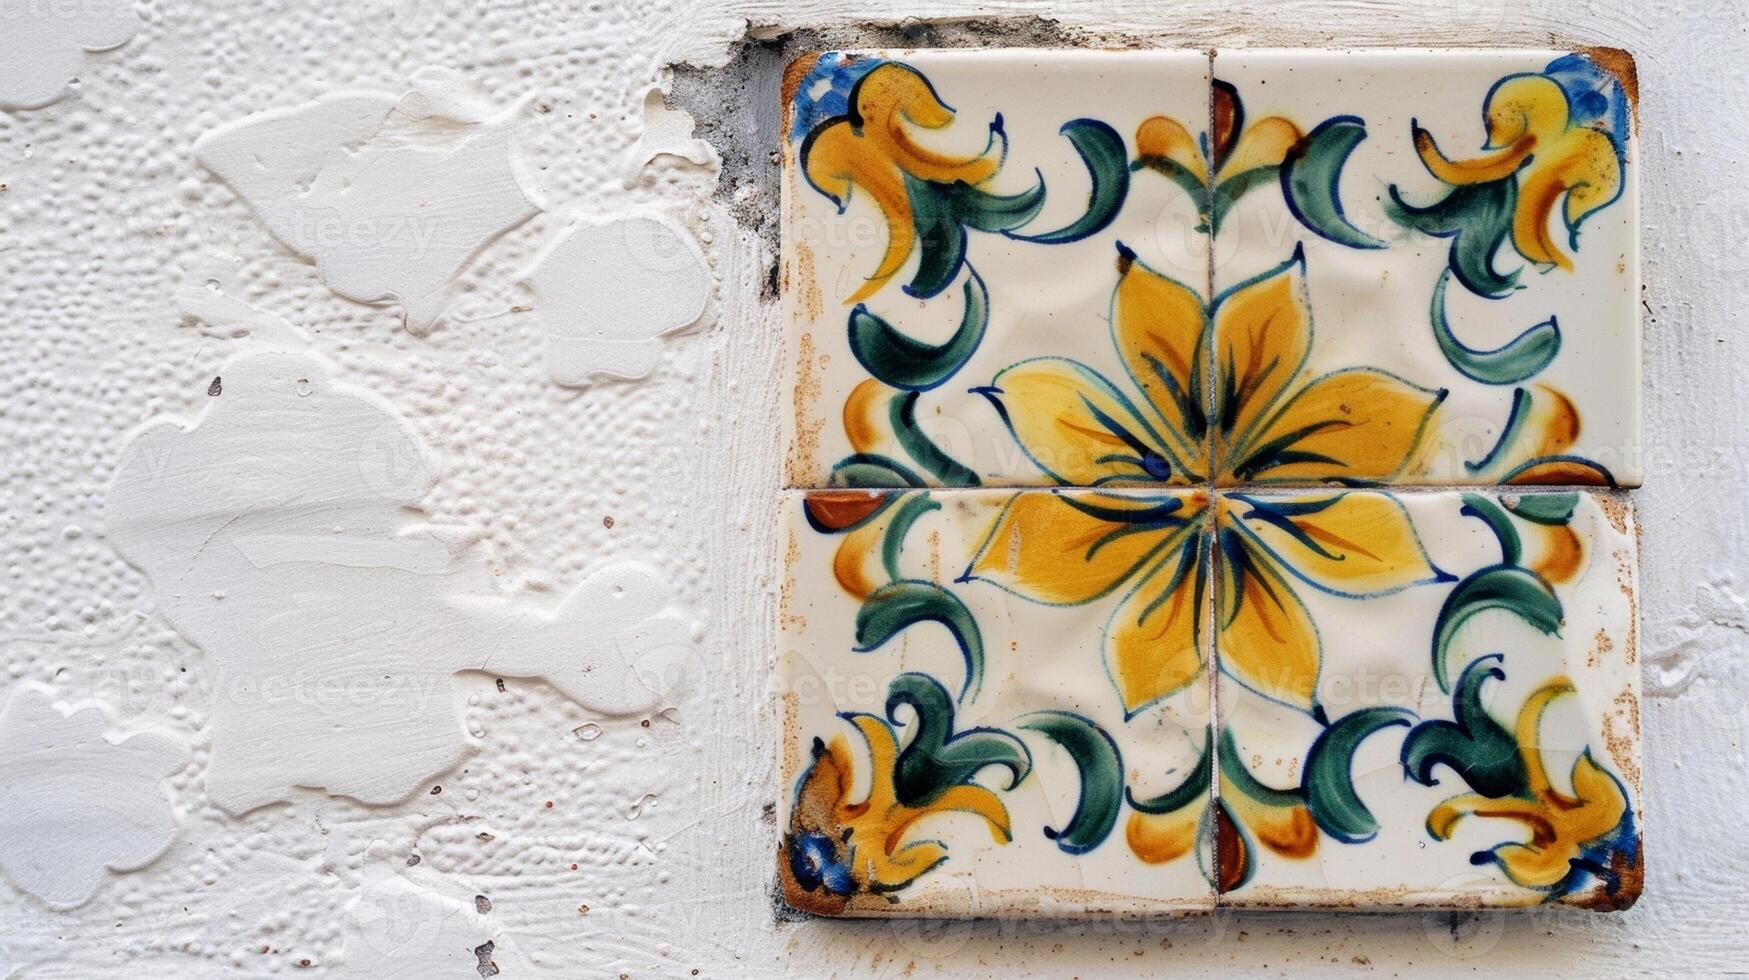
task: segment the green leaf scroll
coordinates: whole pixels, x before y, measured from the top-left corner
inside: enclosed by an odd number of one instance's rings
[[[1385,242],[1360,230],[1347,217],[1338,193],[1342,169],[1355,147],[1366,138],[1365,121],[1355,116],[1336,116],[1323,121],[1290,149],[1280,168],[1280,178],[1284,198],[1290,210],[1300,222],[1315,233],[1333,242],[1357,249],[1377,249],[1387,246]]]
[[[981,343],[988,324],[988,290],[980,276],[968,265],[968,275],[963,288],[964,307],[959,325],[948,340],[938,345],[915,340],[896,329],[885,319],[869,311],[866,304],[857,304],[848,317],[848,339],[852,354],[873,378],[893,387],[913,391],[929,390],[943,383],[963,366]]]
[[[1528,328],[1500,347],[1488,350],[1469,347],[1456,337],[1452,330],[1446,310],[1446,287],[1452,271],[1448,269],[1442,270],[1434,288],[1430,316],[1434,336],[1442,353],[1452,366],[1467,377],[1484,384],[1497,385],[1515,384],[1533,377],[1548,367],[1560,350],[1563,337],[1554,316]]]
[[[1032,715],[1018,727],[1037,732],[1066,750],[1077,765],[1081,781],[1078,805],[1070,820],[1061,828],[1045,828],[1046,836],[1056,841],[1059,848],[1072,856],[1086,853],[1104,841],[1115,825],[1124,797],[1123,769],[1119,750],[1110,735],[1092,721],[1070,712],[1044,711]]]
[[[1502,610],[1512,613],[1547,636],[1557,634],[1562,624],[1563,610],[1560,602],[1547,582],[1529,570],[1513,565],[1496,565],[1484,568],[1463,579],[1448,595],[1438,614],[1432,639],[1432,658],[1435,677],[1442,690],[1448,693],[1452,690],[1448,664],[1450,648],[1459,629],[1476,615],[1493,610]]]
[[[1301,784],[1308,809],[1321,831],[1345,843],[1362,843],[1376,835],[1380,826],[1354,789],[1352,772],[1353,756],[1363,740],[1386,727],[1412,725],[1415,714],[1403,707],[1378,706],[1364,708],[1341,717],[1321,732],[1308,752]]]
[[[984,654],[982,638],[972,613],[957,596],[935,583],[921,580],[904,579],[887,584],[871,592],[858,611],[855,622],[855,653],[866,653],[877,649],[904,630],[919,623],[934,622],[947,628],[957,643],[965,661],[966,675],[959,697],[963,700],[976,696],[983,680]]]
[[[954,732],[955,711],[953,699],[940,683],[926,674],[910,672],[896,676],[890,683],[885,708],[889,723],[899,725],[898,709],[903,705],[912,709],[914,731],[895,761],[894,782],[897,801],[911,807],[924,807],[951,788],[969,783],[979,771],[995,765],[1008,770],[1007,790],[1013,790],[1031,771],[1031,758],[1024,744],[1012,735],[999,729],[975,728]]]

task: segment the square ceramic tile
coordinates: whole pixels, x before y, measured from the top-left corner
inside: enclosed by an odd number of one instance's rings
[[[1206,292],[1208,251],[1201,173],[1178,162],[1207,130],[1209,59],[1204,51],[937,50],[826,54],[799,59],[786,73],[782,277],[792,404],[785,414],[790,486],[1195,484],[1207,477],[1201,426],[1206,389],[1197,342]]]
[[[1212,909],[1211,674],[1207,667],[1210,554],[1208,497],[1200,491],[979,490],[794,492],[782,504],[788,541],[781,604],[779,878],[784,899],[795,908],[826,915],[976,915],[1171,914]]]
[[[1216,434],[1223,481],[1294,483],[1494,484],[1499,483],[1637,485],[1640,480],[1639,311],[1634,68],[1625,51],[1220,51],[1215,54],[1211,125],[1213,257],[1217,342]]]
[[[1625,497],[1618,494],[1320,491],[1285,495],[1231,495],[1219,503],[1214,633],[1220,674],[1217,827],[1220,904],[1247,906],[1513,906],[1557,902],[1608,910],[1632,905],[1642,880],[1638,698],[1635,619],[1635,526]]]

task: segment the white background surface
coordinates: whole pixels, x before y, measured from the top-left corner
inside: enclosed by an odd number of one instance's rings
[[[1743,969],[1749,850],[1744,834],[1749,626],[1744,468],[1749,131],[1749,19],[1741,2],[1387,3],[1156,2],[924,4],[419,0],[237,4],[150,0],[137,36],[120,50],[83,56],[70,97],[0,119],[0,683],[49,685],[65,704],[94,699],[129,727],[171,733],[191,750],[191,764],[164,786],[180,829],[166,853],[140,871],[106,874],[92,900],[68,912],[0,883],[0,968],[40,975],[335,971],[477,977],[475,947],[489,939],[504,976],[545,968],[569,976],[1126,975],[1198,970],[1608,976],[1637,971],[1723,972]],[[1046,13],[1072,27],[1172,45],[1619,45],[1639,57],[1645,298],[1646,486],[1642,492],[1646,894],[1631,912],[1376,916],[1230,914],[1170,924],[776,923],[769,904],[775,792],[768,703],[779,473],[776,311],[756,301],[762,257],[710,195],[712,169],[670,156],[639,170],[625,155],[643,130],[644,91],[670,61],[718,62],[746,29],[976,14]],[[357,686],[361,719],[393,700],[424,696],[420,711],[453,711],[465,759],[396,806],[369,807],[308,788],[236,817],[206,798],[212,719],[248,693],[167,623],[161,595],[103,537],[105,498],[131,428],[156,417],[186,419],[206,406],[211,379],[253,343],[190,321],[177,292],[208,280],[311,333],[342,384],[374,393],[406,417],[437,463],[421,519],[483,533],[467,562],[507,598],[555,604],[600,566],[630,558],[657,569],[695,629],[686,685],[645,717],[599,718],[539,681],[460,673],[448,689]],[[274,242],[239,199],[193,161],[193,141],[220,124],[350,88],[403,92],[416,69],[453,67],[480,98],[502,109],[528,98],[514,130],[519,182],[548,210],[489,247],[461,276],[461,295],[427,337],[408,334],[398,312],[336,298],[310,265]],[[665,341],[665,359],[647,381],[565,389],[548,378],[541,324],[514,283],[569,214],[615,215],[638,208],[669,215],[697,234],[719,284],[704,330]],[[29,794],[0,778],[5,845],[28,850],[32,827],[90,817],[53,794]],[[0,21],[50,11],[58,0],[9,0]],[[392,763],[398,734],[387,728],[376,751]]]

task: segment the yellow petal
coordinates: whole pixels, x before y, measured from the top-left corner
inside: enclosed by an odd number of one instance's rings
[[[1613,776],[1599,766],[1587,750],[1576,759],[1570,775],[1575,794],[1580,804],[1575,810],[1562,811],[1567,820],[1560,821],[1566,835],[1581,843],[1589,842],[1613,830],[1625,815],[1628,802],[1622,786]]]
[[[1571,528],[1565,525],[1546,526],[1536,525],[1530,533],[1537,552],[1524,563],[1549,583],[1560,584],[1573,580],[1584,565],[1585,551],[1581,540]]]
[[[1514,735],[1526,768],[1526,780],[1531,789],[1539,794],[1552,792],[1540,750],[1540,727],[1542,715],[1549,705],[1558,698],[1575,693],[1575,689],[1570,679],[1558,675],[1533,692],[1522,707],[1515,722]]]
[[[870,754],[871,787],[864,801],[854,805],[846,803],[842,820],[846,824],[854,822],[849,814],[866,812],[883,813],[896,805],[896,792],[893,779],[893,773],[898,751],[897,740],[890,727],[879,717],[865,714],[852,715],[850,720],[866,741]],[[842,772],[849,773],[855,771],[847,747],[841,739],[834,739],[832,750]]]
[[[1060,605],[1081,604],[1110,592],[1145,566],[1161,559],[1169,547],[1201,519],[1203,503],[1194,493],[1180,496],[1079,493],[1072,496],[1050,491],[1017,492],[997,515],[963,578],[983,578],[1034,601]]]
[[[1383,493],[1345,492],[1289,498],[1229,498],[1220,517],[1269,551],[1279,565],[1311,583],[1334,592],[1358,597],[1380,595],[1441,578],[1441,573],[1431,565],[1407,511],[1400,502]]]
[[[924,816],[950,812],[969,813],[983,818],[988,825],[994,840],[998,843],[1006,843],[1012,839],[1008,812],[996,794],[981,786],[966,784],[949,788],[926,806],[918,809],[912,823]]]
[[[1100,486],[1110,484],[1187,484],[1192,477],[1152,423],[1146,420],[1135,405],[1100,374],[1074,361],[1058,358],[1038,358],[1018,363],[1000,372],[988,394],[995,400],[1020,447],[1041,470],[1061,483],[1080,486]]]
[[[1501,148],[1518,142],[1528,136],[1544,143],[1558,136],[1567,129],[1570,119],[1569,103],[1564,89],[1549,76],[1531,73],[1522,73],[1504,78],[1489,93],[1484,111],[1490,148]]]
[[[1256,841],[1280,856],[1298,859],[1308,858],[1317,851],[1318,829],[1307,807],[1303,805],[1281,807],[1268,805],[1233,790],[1228,780],[1222,777],[1222,798],[1235,818],[1243,824]]]
[[[1497,181],[1510,176],[1521,167],[1536,145],[1536,137],[1525,133],[1495,153],[1465,161],[1454,161],[1445,156],[1428,130],[1417,127],[1413,131],[1413,140],[1419,157],[1428,171],[1442,182],[1453,185],[1465,185]]]
[[[1571,269],[1571,261],[1559,248],[1549,234],[1548,225],[1556,204],[1566,189],[1559,168],[1538,163],[1527,170],[1519,186],[1512,231],[1514,246],[1526,260],[1540,265]]]
[[[1549,236],[1548,223],[1557,201],[1565,194],[1564,222],[1569,231],[1575,231],[1583,218],[1615,200],[1621,189],[1621,168],[1612,139],[1598,131],[1584,126],[1572,128],[1550,144],[1526,171],[1521,181],[1513,231],[1514,245],[1528,261],[1570,269],[1572,263]]]
[[[1200,180],[1206,180],[1206,171],[1200,150],[1195,140],[1180,122],[1165,116],[1153,116],[1143,121],[1138,128],[1135,137],[1138,158],[1145,164],[1158,160],[1170,161],[1188,171]]]
[[[1206,606],[1203,543],[1195,528],[1187,528],[1173,539],[1171,550],[1143,572],[1144,578],[1117,607],[1105,633],[1106,666],[1116,685],[1127,716],[1190,685],[1201,673],[1205,658],[1201,642]]]
[[[1223,163],[1217,176],[1217,181],[1261,167],[1280,166],[1289,151],[1303,136],[1296,124],[1280,116],[1271,116],[1257,121],[1246,128],[1229,158]]]
[[[1449,840],[1463,816],[1474,815],[1511,820],[1533,825],[1541,821],[1543,809],[1539,803],[1516,797],[1489,798],[1478,794],[1462,794],[1442,802],[1430,811],[1426,824],[1429,833],[1437,840]]]
[[[1336,481],[1385,481],[1397,475],[1410,462],[1433,413],[1447,392],[1425,389],[1378,370],[1356,368],[1326,374],[1298,390],[1225,461],[1225,471],[1242,480],[1263,483]]]
[[[1267,555],[1238,536],[1223,532],[1216,556],[1217,650],[1222,670],[1248,688],[1264,696],[1308,712],[1313,707],[1320,666],[1320,645],[1315,625],[1289,581],[1271,565]]]
[[[842,413],[842,424],[848,440],[855,452],[862,454],[897,455],[892,451],[898,447],[897,440],[890,435],[889,411],[889,396],[896,392],[873,378],[866,378],[855,387],[846,399]]]
[[[1607,135],[1588,127],[1581,126],[1570,130],[1563,140],[1563,151],[1560,166],[1563,184],[1569,189],[1564,218],[1569,229],[1576,229],[1585,217],[1614,201],[1621,191],[1622,181],[1621,161],[1614,143]]]
[[[847,206],[853,185],[868,195],[882,215],[887,230],[887,244],[880,262],[866,282],[847,299],[847,303],[859,302],[876,292],[902,268],[914,245],[914,221],[909,198],[900,172],[891,160],[875,150],[843,119],[814,132],[804,148],[804,167],[809,182],[835,200],[841,210]]]
[[[1142,862],[1148,864],[1163,864],[1178,859],[1190,851],[1195,843],[1204,806],[1192,805],[1165,814],[1152,814],[1132,810],[1125,829],[1126,842],[1133,854]]]
[[[942,129],[953,121],[955,113],[942,103],[927,80],[917,70],[891,61],[867,73],[857,85],[857,109],[862,121],[862,131],[899,169],[919,179],[947,183],[961,180],[974,185],[994,177],[1000,162],[994,155],[961,156],[933,151],[918,144],[906,129],[907,124],[929,129]]]
[[[1198,461],[1195,472],[1206,473],[1206,465],[1199,462],[1206,454],[1206,408],[1202,380],[1206,374],[1204,339],[1208,331],[1204,305],[1198,294],[1184,284],[1155,272],[1126,251],[1119,258],[1120,279],[1113,300],[1112,320],[1115,343],[1133,382],[1142,390],[1146,401],[1155,411],[1163,434],[1181,459]]]
[[[1224,459],[1229,446],[1245,441],[1247,431],[1260,424],[1288,388],[1306,358],[1311,342],[1311,318],[1306,296],[1304,257],[1297,251],[1291,260],[1259,277],[1234,287],[1217,300],[1214,315],[1216,346],[1216,404]]]
[[[834,555],[833,568],[835,578],[845,591],[858,599],[866,599],[878,586],[884,573],[880,560],[880,547],[891,519],[891,513],[880,516],[856,528],[845,535]]]

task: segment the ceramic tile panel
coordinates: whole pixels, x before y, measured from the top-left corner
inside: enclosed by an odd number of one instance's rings
[[[1180,332],[1152,330],[1202,318],[1209,261],[1201,173],[1177,162],[1207,130],[1209,60],[1205,51],[930,50],[823,54],[793,62],[785,78],[782,289],[787,320],[791,403],[785,410],[789,486],[1195,484],[1207,478],[1199,421],[1206,387],[1192,332],[1188,348]]]
[[[785,516],[788,539],[781,618],[781,893],[796,908],[827,915],[1159,914],[1245,907],[1470,908],[1558,903],[1619,910],[1639,896],[1641,865],[1635,530],[1626,496],[1604,488],[1639,483],[1639,339],[1634,67],[1622,51],[910,52],[806,56],[785,74],[783,279],[792,403]]]
[[[1213,258],[1217,343],[1217,475],[1225,483],[1562,484],[1633,486],[1641,481],[1637,160],[1633,121],[1637,92],[1632,60],[1624,52],[1596,49],[1581,53],[1558,51],[1220,51],[1215,54],[1211,126]]]
[[[827,915],[1037,915],[1205,912],[1213,908],[1210,731],[1212,684],[1207,664],[1210,554],[1208,497],[1202,491],[974,490],[792,492],[782,504],[787,543],[780,616],[780,833],[777,860],[782,896],[794,908]]]
[[[1604,493],[1304,491],[1285,495],[1229,495],[1220,503],[1215,638],[1219,666],[1218,833],[1220,904],[1242,906],[1516,906],[1557,902],[1605,910],[1629,907],[1639,894],[1642,877],[1637,653],[1635,625],[1636,533],[1626,497]]]

